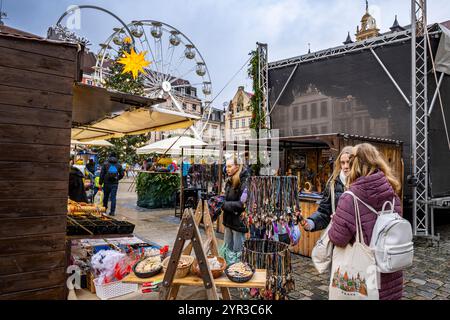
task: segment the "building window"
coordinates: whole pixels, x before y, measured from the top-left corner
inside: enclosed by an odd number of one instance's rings
[[[311,119],[313,119],[317,118],[317,103],[312,103],[311,106]]]
[[[308,128],[306,127],[302,129],[302,135],[308,135]]]
[[[245,128],[246,126],[246,120],[244,119],[242,119],[242,127]]]
[[[295,106],[294,105],[293,112],[293,120],[295,121],[299,120],[299,107]]]
[[[307,111],[308,106],[306,105],[302,105],[302,119],[306,120],[307,118],[308,120],[308,109]]]
[[[349,112],[351,111],[352,104],[351,101],[348,101],[346,104],[346,111]]]
[[[327,134],[330,133],[326,131],[328,131],[328,127],[326,126],[322,126],[321,129],[321,134]]]
[[[313,134],[318,134],[318,129],[316,125],[312,125],[311,128],[311,134],[315,135]]]
[[[186,103],[183,103],[182,105],[184,111],[185,109],[186,111],[187,107]]]
[[[239,120],[236,120],[235,123],[235,128],[238,129],[239,127]]]
[[[321,117],[328,117],[328,103],[325,101],[321,103]]]

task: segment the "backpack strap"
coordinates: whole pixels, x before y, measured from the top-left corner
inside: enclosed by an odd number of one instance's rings
[[[355,240],[360,243],[365,243],[363,233],[359,207],[358,203],[358,199],[359,199],[353,192],[349,191],[345,193],[352,195],[354,203],[355,215],[355,220],[356,236]]]
[[[387,201],[385,202],[382,207],[382,212],[385,212],[389,210],[386,210],[386,205],[388,205],[389,204],[391,208],[389,211],[392,212],[394,211],[395,205],[395,194],[392,201],[393,202]]]

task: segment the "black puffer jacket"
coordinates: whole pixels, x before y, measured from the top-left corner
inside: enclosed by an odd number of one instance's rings
[[[309,217],[307,218],[313,221],[315,225],[311,232],[325,229],[328,225],[331,219],[330,217],[332,213],[331,191],[330,187],[330,183],[328,183],[325,189],[322,200],[320,201],[318,210]],[[337,207],[340,196],[345,192],[345,186],[338,176],[335,181],[335,188],[334,192],[335,196],[335,210]]]
[[[88,201],[86,193],[84,189],[84,184],[83,180],[84,176],[82,172],[77,168],[72,166],[70,169],[69,182],[69,198],[74,201],[79,202],[86,202]]]
[[[223,225],[235,231],[243,233],[248,233],[248,227],[244,221],[240,217],[242,213],[245,209],[244,204],[240,200],[242,194],[247,187],[248,183],[249,171],[245,168],[241,171],[240,178],[240,185],[235,188],[232,185],[231,179],[228,177],[225,187],[225,201],[223,207]]]

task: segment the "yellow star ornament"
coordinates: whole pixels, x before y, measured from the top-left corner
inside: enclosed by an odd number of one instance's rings
[[[119,59],[118,62],[119,63],[124,65],[124,68],[122,72],[123,74],[129,72],[133,73],[132,74],[134,79],[136,79],[138,75],[139,72],[145,73],[144,67],[150,65],[150,62],[145,60],[145,56],[147,52],[145,51],[138,54],[135,52],[134,48],[131,48],[131,53],[124,52],[125,56]]]

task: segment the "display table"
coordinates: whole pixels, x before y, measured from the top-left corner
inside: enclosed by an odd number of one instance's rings
[[[218,278],[214,279],[216,287],[231,288],[265,288],[266,284],[266,269],[257,269],[253,277],[250,281],[243,283],[239,283],[233,282],[227,278],[225,274]],[[122,280],[122,282],[129,283],[134,283],[141,284],[153,282],[162,282],[164,278],[164,273],[162,272],[159,274],[150,278],[139,278],[132,272]],[[189,275],[185,277],[178,279],[174,279],[173,283],[174,285],[193,286],[204,286],[202,279],[194,275]]]

